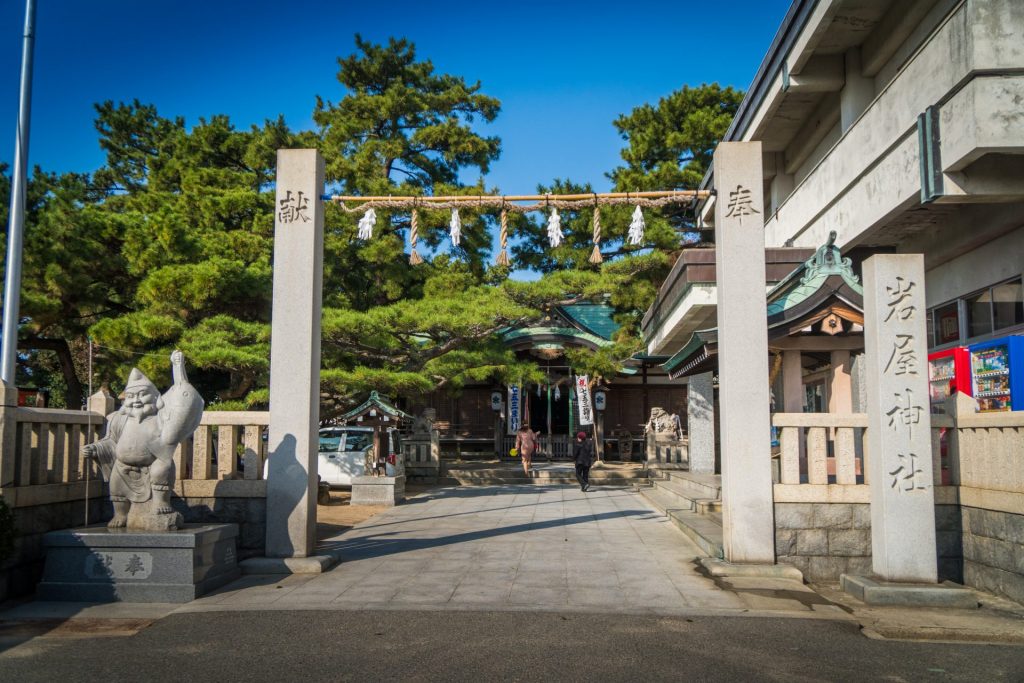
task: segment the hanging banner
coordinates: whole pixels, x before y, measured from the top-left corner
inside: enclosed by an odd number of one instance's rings
[[[576,386],[577,400],[579,408],[579,422],[580,426],[589,425],[594,425],[594,419],[593,408],[588,381],[588,376],[577,376],[576,381]]]
[[[521,399],[520,387],[509,385],[507,388],[508,393],[507,408],[507,417],[506,422],[508,435],[514,435],[520,429]]]

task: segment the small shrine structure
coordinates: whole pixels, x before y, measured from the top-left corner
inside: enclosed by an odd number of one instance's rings
[[[352,490],[351,505],[394,505],[404,499],[405,487],[405,469],[399,431],[403,423],[412,422],[413,417],[398,408],[373,390],[366,401],[341,416],[340,423],[347,425],[373,428],[372,446],[368,451],[364,475],[352,477]],[[389,464],[393,466],[393,475],[388,475],[386,469]],[[389,438],[389,431],[394,431],[394,439]]]

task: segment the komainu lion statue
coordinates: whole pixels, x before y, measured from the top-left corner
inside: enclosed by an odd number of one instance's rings
[[[682,435],[682,429],[680,420],[677,415],[669,413],[661,407],[652,408],[649,420],[646,426],[646,433],[653,433],[659,437],[680,439]]]

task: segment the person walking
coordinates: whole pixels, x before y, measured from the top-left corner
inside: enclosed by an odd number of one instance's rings
[[[575,462],[575,471],[577,480],[581,487],[581,491],[587,492],[590,488],[589,479],[589,473],[594,457],[594,444],[592,439],[588,437],[585,432],[581,431],[576,434],[576,441],[573,446],[573,458]]]
[[[532,462],[532,458],[537,449],[539,432],[535,432],[530,429],[529,425],[524,423],[520,428],[517,433],[515,445],[517,452],[521,458],[524,473],[529,478]]]

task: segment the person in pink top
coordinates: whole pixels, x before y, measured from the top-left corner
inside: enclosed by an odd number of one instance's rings
[[[537,451],[539,433],[531,430],[528,424],[523,424],[517,433],[515,446],[522,462],[524,473],[529,477],[533,454]]]

